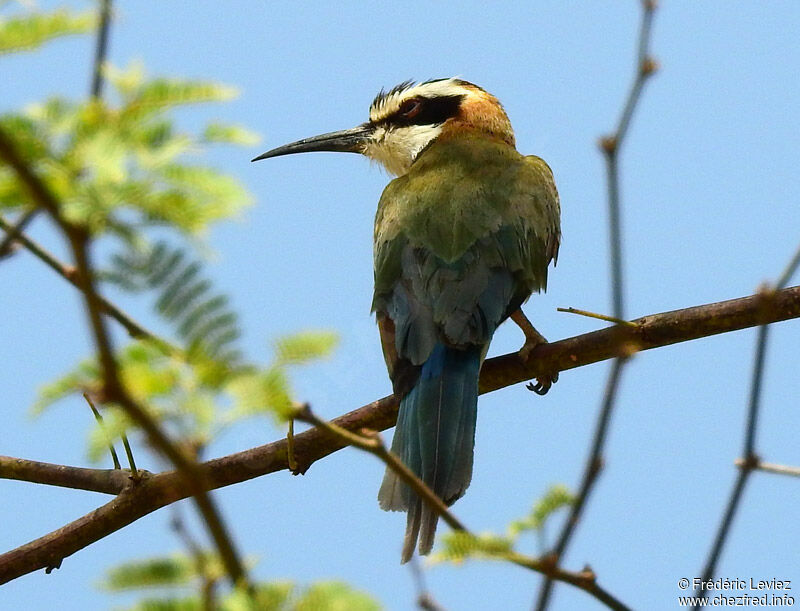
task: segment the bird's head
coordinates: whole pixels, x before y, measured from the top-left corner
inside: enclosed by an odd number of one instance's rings
[[[252,161],[295,153],[318,151],[352,152],[362,154],[380,163],[391,173],[398,176],[406,173],[420,153],[436,140],[468,132],[476,132],[486,137],[496,138],[514,147],[514,136],[509,119],[497,98],[474,84],[454,78],[427,81],[417,84],[407,81],[387,91],[381,91],[371,103],[368,121],[354,128],[303,139],[271,150],[257,157]]]

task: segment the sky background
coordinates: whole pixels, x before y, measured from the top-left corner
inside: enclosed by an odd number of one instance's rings
[[[496,94],[509,112],[521,152],[540,155],[552,166],[561,196],[563,243],[546,295],[534,297],[524,309],[540,330],[553,341],[602,327],[601,322],[556,312],[558,306],[610,312],[605,174],[596,139],[613,128],[631,81],[640,13],[638,2],[280,3],[118,2],[110,39],[110,62],[122,67],[139,58],[151,74],[219,80],[241,89],[237,101],[179,113],[180,124],[192,128],[212,119],[239,122],[263,134],[262,143],[249,149],[214,148],[206,160],[242,180],[255,202],[238,221],[219,226],[206,238],[213,255],[207,271],[240,313],[246,353],[254,360],[267,361],[272,338],[301,329],[328,328],[339,331],[342,344],[331,359],[295,375],[296,396],[330,419],[390,392],[370,307],[372,286],[372,221],[387,175],[357,155],[307,154],[250,164],[249,159],[270,147],[363,122],[374,94],[403,80],[461,76]],[[800,241],[800,80],[800,4],[793,0],[760,3],[663,1],[654,22],[652,49],[662,68],[648,84],[621,157],[625,286],[629,317],[749,295],[763,282],[776,279]],[[624,373],[602,475],[563,563],[570,570],[591,564],[603,586],[636,609],[676,609],[679,577],[698,577],[737,471],[732,463],[740,455],[756,331],[747,330],[638,354]],[[380,512],[375,499],[384,467],[373,457],[349,448],[319,462],[302,478],[278,473],[214,492],[240,550],[261,560],[253,572],[259,579],[341,579],[372,594],[389,609],[412,609],[415,591],[410,570],[398,564],[405,516]],[[544,399],[518,385],[480,398],[473,483],[453,512],[472,530],[501,532],[554,482],[577,488],[610,363],[567,371]],[[38,388],[92,353],[78,293],[25,252],[0,264],[0,381],[3,421],[0,454],[88,467],[84,442],[92,420],[81,400],[65,400],[36,421],[28,413]],[[183,549],[168,527],[170,510],[160,510],[65,560],[59,571],[28,575],[0,588],[1,609],[106,609],[135,599],[101,592],[95,586],[106,568],[119,562]],[[757,473],[752,476],[719,565],[718,577],[800,580],[797,478]],[[55,94],[82,100],[87,95],[94,40],[88,36],[55,41],[39,52],[0,58],[1,111],[13,110]],[[757,449],[766,461],[800,465],[797,357],[800,323],[776,324],[769,348]],[[528,609],[538,591],[540,576],[510,565],[473,562],[460,566],[435,566],[426,573],[431,594],[447,609]],[[0,480],[0,550],[12,549],[81,516],[109,499],[84,492]],[[282,436],[267,420],[230,430],[208,453],[211,458],[262,444]],[[150,299],[109,293],[133,316],[161,333],[170,330],[150,312]],[[552,610],[599,609],[596,601],[567,585],[556,587]],[[520,331],[508,324],[497,333],[491,355],[515,350],[523,343]],[[64,246],[40,217],[29,233],[66,258]],[[140,467],[158,471],[159,464],[140,448]],[[520,549],[536,554],[536,541],[527,538]],[[548,528],[551,543],[559,521]]]

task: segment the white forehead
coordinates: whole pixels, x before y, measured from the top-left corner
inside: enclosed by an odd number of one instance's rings
[[[382,90],[375,99],[370,108],[370,122],[376,122],[397,112],[404,101],[411,98],[418,97],[467,96],[474,95],[474,90],[470,89],[464,81],[456,78],[443,79],[430,81],[417,84],[412,81],[406,81],[386,92]]]

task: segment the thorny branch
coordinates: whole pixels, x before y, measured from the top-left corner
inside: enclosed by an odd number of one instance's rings
[[[527,363],[521,363],[515,352],[487,360],[481,371],[481,392],[485,393],[532,379],[545,372],[563,371],[613,358],[623,351],[650,349],[717,334],[800,317],[800,285],[788,289],[648,316],[635,320],[636,326],[615,326],[539,346],[533,351]],[[118,495],[114,500],[82,518],[38,539],[0,556],[0,584],[37,570],[56,565],[64,558],[162,507],[194,494],[180,474],[173,471],[153,475],[141,472],[141,481],[133,487],[125,472],[73,468],[0,457],[0,477],[92,490]],[[212,490],[289,468],[286,438],[268,444],[202,463],[202,484]],[[392,396],[387,396],[337,418],[332,423],[351,432],[366,429],[381,431],[395,425],[399,402]],[[294,450],[299,472],[304,473],[316,461],[347,446],[341,439],[314,428],[294,436]]]
[[[614,133],[601,139],[600,145],[605,157],[607,174],[609,223],[611,281],[613,317],[624,320],[624,286],[619,175],[618,157],[645,83],[657,69],[657,63],[649,54],[650,34],[656,4],[655,0],[641,0],[642,14],[634,79]],[[558,537],[557,542],[548,555],[557,566],[561,560],[581,518],[585,505],[603,466],[603,454],[609,426],[623,369],[629,354],[621,353],[612,363],[592,441],[578,493]],[[547,607],[553,585],[552,579],[546,577],[541,584],[534,609],[542,611]]]
[[[776,472],[791,473],[791,469],[785,467],[781,470],[774,468],[766,469],[755,450],[755,439],[761,402],[760,400],[769,330],[768,324],[762,324],[758,330],[748,406],[745,434],[743,443],[742,458],[736,461],[739,471],[730,494],[729,499],[702,572],[702,580],[704,584],[711,581],[716,570],[716,566],[728,536],[730,528],[742,498],[746,483],[754,470],[759,469]],[[764,287],[760,292],[768,296],[783,288],[790,280],[800,265],[800,246],[796,251],[777,281],[774,288]]]

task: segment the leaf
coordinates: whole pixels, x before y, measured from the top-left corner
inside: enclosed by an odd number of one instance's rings
[[[276,581],[267,583],[255,584],[255,604],[243,587],[236,588],[221,604],[222,611],[254,611],[254,607],[259,611],[288,611],[288,605],[294,586],[292,582],[286,581]]]
[[[241,126],[221,123],[211,123],[205,129],[202,136],[203,141],[210,143],[225,143],[246,146],[257,144],[260,140],[259,135]]]
[[[65,9],[61,9],[50,13],[40,13],[18,17],[8,18],[0,18],[0,54],[5,54],[17,51],[35,49],[51,39],[63,36],[83,33],[92,29],[96,23],[96,17],[91,13],[85,13],[75,14]]]
[[[181,105],[209,102],[218,102],[231,100],[238,95],[237,89],[217,83],[163,78],[159,78],[142,83],[138,87],[128,82],[121,88],[126,95],[126,102],[121,111],[126,120],[137,120],[148,114]]]
[[[546,491],[545,495],[534,504],[530,514],[521,520],[514,521],[509,527],[509,533],[511,537],[516,537],[522,532],[529,530],[541,530],[548,518],[556,511],[563,507],[572,505],[575,500],[574,496],[564,484],[557,484],[552,486]]]
[[[442,536],[442,549],[432,556],[432,560],[439,562],[460,562],[470,558],[476,558],[505,559],[509,553],[513,551],[512,541],[508,538],[489,533],[477,535],[462,531],[452,531]]]
[[[381,607],[372,597],[365,593],[356,590],[347,584],[339,581],[331,581],[329,582],[319,582],[310,586],[296,602],[292,605],[293,611],[379,611]]]
[[[176,554],[166,557],[159,557],[133,561],[121,564],[107,571],[106,576],[100,586],[106,590],[119,591],[152,587],[175,586],[188,584],[196,575],[195,564],[194,560],[183,554]]]
[[[38,416],[48,407],[60,400],[77,392],[84,390],[91,392],[100,388],[99,379],[99,371],[95,362],[87,360],[79,363],[75,370],[40,388],[36,400],[30,410],[32,416]]]
[[[338,337],[336,333],[331,331],[305,331],[278,339],[275,343],[276,358],[278,363],[298,365],[327,356],[332,352],[338,342]]]
[[[227,389],[234,397],[236,402],[235,406],[236,416],[240,417],[267,413],[271,413],[280,421],[288,419],[292,415],[294,404],[292,400],[288,378],[284,368],[274,365],[263,371],[239,376],[229,383]]]
[[[128,608],[128,611],[203,611],[205,608],[199,596],[189,596],[180,598],[175,597],[163,598],[146,598],[138,602],[132,607]]]

